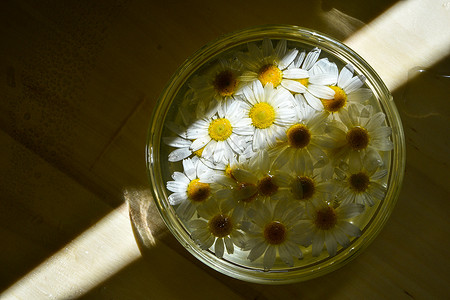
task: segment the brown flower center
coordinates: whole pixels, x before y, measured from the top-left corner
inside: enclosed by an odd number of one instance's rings
[[[360,172],[356,174],[352,174],[349,178],[349,183],[351,188],[358,193],[363,192],[367,190],[370,184],[370,180],[369,176],[365,173],[364,172]]]
[[[313,221],[315,225],[318,229],[325,230],[329,230],[333,228],[334,228],[337,223],[337,215],[334,209],[333,208],[328,206],[328,207],[321,208],[317,210]]]
[[[239,82],[236,75],[230,70],[224,70],[217,74],[214,80],[213,84],[216,91],[219,95],[224,97],[226,96],[230,96],[234,94],[237,88]]]
[[[272,176],[269,175],[259,180],[258,185],[257,185],[259,193],[265,196],[270,196],[277,192],[278,191],[278,187],[274,182],[274,180]]]
[[[347,132],[346,139],[350,147],[354,150],[362,150],[366,148],[368,146],[369,142],[369,135],[367,130],[361,127],[354,127]]]
[[[336,86],[328,86],[335,91],[335,94],[333,99],[321,99],[322,102],[325,110],[332,113],[338,111],[347,104],[347,94],[340,87]]]
[[[273,221],[265,226],[264,231],[264,237],[267,243],[271,244],[272,245],[278,245],[282,243],[286,240],[287,231],[285,225],[277,221]]]
[[[301,124],[296,124],[291,126],[288,130],[286,134],[287,134],[288,143],[291,147],[296,148],[303,148],[309,145],[311,138],[311,134],[309,130],[305,125]]]
[[[231,219],[228,215],[221,214],[215,216],[209,220],[208,225],[210,232],[215,236],[220,238],[224,237],[228,235],[232,232],[233,227],[233,223]]]
[[[189,199],[194,202],[202,202],[206,200],[209,196],[211,191],[210,192],[210,187],[208,183],[203,183],[198,180],[200,179],[195,179],[190,182],[187,188],[187,194]]]
[[[315,192],[315,184],[312,178],[305,176],[298,176],[293,182],[291,186],[291,191],[295,198],[295,199],[300,200],[306,200],[311,199]]]

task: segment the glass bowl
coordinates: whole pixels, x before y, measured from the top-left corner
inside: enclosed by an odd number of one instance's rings
[[[250,28],[225,35],[211,42],[194,53],[174,74],[160,96],[152,115],[146,151],[147,168],[154,200],[159,211],[166,225],[178,241],[195,257],[210,267],[224,274],[245,281],[269,284],[291,283],[311,279],[328,273],[339,268],[353,259],[370,244],[385,224],[393,209],[399,194],[405,166],[405,153],[404,136],[401,122],[390,92],[375,71],[355,52],[340,42],[324,34],[296,26],[280,25],[273,25]],[[353,65],[354,74],[365,80],[363,88],[371,90],[372,96],[360,105],[371,105],[374,112],[381,111],[386,117],[382,125],[392,128],[392,134],[388,137],[393,146],[391,151],[378,151],[382,160],[377,168],[383,168],[387,173],[380,184],[385,191],[384,198],[377,200],[374,205],[363,203],[350,205],[364,206],[364,210],[359,216],[353,217],[346,221],[359,227],[361,231],[356,237],[348,236],[350,243],[345,247],[337,246],[337,251],[323,247],[319,254],[312,255],[312,247],[307,244],[298,246],[303,254],[303,259],[295,259],[293,264],[284,263],[278,257],[270,267],[265,266],[262,256],[252,261],[247,258],[252,246],[235,245],[233,254],[225,253],[220,258],[215,255],[215,248],[201,249],[199,241],[192,238],[192,229],[189,222],[180,218],[176,206],[168,200],[173,191],[167,190],[167,182],[172,180],[171,176],[175,171],[183,172],[182,162],[168,162],[168,156],[174,149],[164,144],[163,139],[180,129],[174,128],[174,123],[181,122],[185,115],[191,114],[192,107],[182,105],[186,98],[191,97],[192,81],[207,73],[217,63],[218,59],[225,56],[234,60],[244,53],[251,53],[249,45],[253,45],[261,49],[268,39],[275,45],[285,40],[288,50],[297,49],[296,60],[303,49],[307,55],[316,48],[321,50],[320,57],[335,63],[341,73],[347,64]],[[246,235],[249,226],[254,226],[251,214],[246,211],[239,230]],[[341,173],[347,172],[350,161],[344,161],[339,164],[333,164],[331,170],[341,169]],[[326,201],[332,208],[340,208],[339,198]],[[318,225],[317,214],[312,214],[312,224],[323,229],[329,225]],[[305,203],[304,211],[299,214],[299,223],[305,222],[307,207]],[[338,114],[331,111],[327,120],[331,125]],[[278,246],[280,237],[275,235],[275,240],[269,241],[270,245]],[[333,172],[332,177],[323,181],[335,183],[337,174]],[[350,182],[351,176],[341,177]],[[235,187],[230,189],[234,193],[239,189]],[[200,218],[196,211],[193,218]],[[211,220],[206,220],[210,229]],[[263,232],[269,232],[266,225]],[[303,184],[302,193],[306,192]],[[286,238],[283,232],[281,239]],[[311,244],[314,238],[309,238]],[[309,85],[303,81],[305,87]],[[218,83],[213,84],[216,88]]]

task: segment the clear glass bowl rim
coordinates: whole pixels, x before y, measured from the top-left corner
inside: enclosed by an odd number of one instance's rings
[[[147,169],[154,201],[166,225],[178,241],[194,256],[208,266],[224,274],[244,281],[267,284],[280,284],[303,281],[324,275],[341,267],[352,260],[366,248],[375,238],[384,226],[390,215],[397,201],[400,191],[404,173],[406,155],[405,150],[405,140],[401,120],[390,93],[388,89],[376,72],[358,54],[342,43],[328,35],[294,25],[263,25],[244,29],[224,35],[212,41],[201,48],[188,58],[177,70],[171,78],[158,99],[152,114],[147,140],[146,153]],[[193,73],[205,62],[220,53],[237,45],[263,39],[263,38],[292,40],[318,47],[341,58],[352,64],[358,72],[362,73],[372,85],[372,90],[380,102],[392,131],[392,139],[394,146],[391,156],[390,174],[397,174],[389,177],[387,194],[378,210],[359,238],[356,238],[348,248],[343,249],[335,256],[313,265],[282,272],[278,271],[263,271],[256,269],[242,267],[230,262],[216,257],[212,252],[201,250],[199,246],[195,244],[168,202],[160,166],[160,144],[164,120],[171,104],[179,89],[189,77]]]

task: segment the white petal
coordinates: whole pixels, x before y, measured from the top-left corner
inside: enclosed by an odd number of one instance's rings
[[[354,69],[350,64],[347,64],[341,71],[339,75],[338,82],[338,86],[342,88],[342,87],[347,86],[347,85],[350,81],[351,80],[353,75]]]
[[[177,193],[170,194],[168,198],[170,205],[177,205],[181,203],[182,201],[187,200],[186,192],[182,193],[181,192],[177,192]]]
[[[345,86],[341,86],[341,87],[345,92],[345,93],[349,94],[355,91],[361,87],[364,84],[365,78],[363,75],[360,75],[353,77]]]
[[[211,141],[211,139],[208,135],[197,139],[191,144],[191,149],[192,151],[196,151],[202,148],[210,141]]]
[[[222,238],[217,238],[215,244],[215,254],[218,258],[222,258],[224,253],[224,243]]]
[[[276,255],[276,248],[273,246],[269,246],[266,251],[264,257],[263,266],[264,264],[264,269],[267,270],[271,269],[275,261]]]
[[[188,148],[182,148],[172,151],[168,156],[168,161],[172,162],[176,162],[186,158],[190,156],[192,153],[192,151]]]
[[[322,102],[315,96],[308,92],[304,94],[304,97],[309,105],[314,109],[318,111],[323,111],[324,109]]]
[[[253,261],[261,256],[265,251],[267,247],[267,244],[262,241],[261,242],[255,245],[251,250],[247,258],[251,261]]]
[[[326,86],[323,86],[310,84],[308,87],[308,91],[315,96],[322,99],[331,99],[334,97],[335,93],[335,91],[330,88]]]
[[[308,71],[301,69],[296,69],[292,68],[294,69],[290,69],[283,71],[283,78],[292,79],[298,79],[307,78],[309,75]]]
[[[356,216],[360,214],[365,210],[364,205],[356,204],[348,204],[344,205],[338,206],[337,213],[340,219],[349,219]]]
[[[292,80],[284,79],[283,81],[282,79],[281,86],[282,86],[288,90],[297,93],[304,93],[306,90],[305,86],[303,86],[300,82]]]
[[[332,256],[336,255],[337,249],[337,244],[335,239],[331,232],[327,231],[325,234],[325,244],[328,252],[330,256]]]
[[[292,62],[295,58],[297,56],[298,50],[296,49],[292,49],[282,58],[278,65],[278,67],[282,70],[286,69]],[[285,73],[284,71],[283,74]]]

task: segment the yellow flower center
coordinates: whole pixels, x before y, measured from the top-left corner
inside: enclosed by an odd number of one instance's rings
[[[276,87],[281,83],[282,79],[282,71],[276,66],[272,64],[269,64],[262,66],[258,72],[258,78],[261,82],[264,87],[269,82],[273,84],[273,87]]]
[[[210,192],[210,187],[208,183],[203,183],[198,180],[200,179],[193,179],[189,184],[187,188],[187,194],[189,199],[194,202],[202,202],[206,200],[209,196],[211,191]]]
[[[271,244],[272,245],[278,245],[282,243],[286,240],[287,232],[285,225],[277,221],[273,221],[265,226],[264,231],[264,237],[267,243]]]
[[[367,148],[370,138],[368,132],[365,128],[359,127],[354,127],[347,132],[346,137],[347,142],[352,149],[355,150],[362,150],[366,148]]]
[[[287,134],[288,143],[291,147],[296,148],[303,148],[307,146],[310,142],[311,138],[311,134],[309,130],[305,125],[301,124],[296,124],[291,126],[288,130],[286,134]]]
[[[320,209],[316,211],[313,222],[318,229],[325,230],[329,230],[333,228],[334,228],[337,223],[337,215],[334,209],[333,208],[328,206]]]
[[[234,94],[237,88],[239,82],[236,75],[230,70],[224,70],[216,75],[216,76],[213,83],[215,89],[218,94],[223,97],[228,96],[230,96]]]
[[[355,192],[359,193],[363,192],[367,190],[370,184],[370,180],[369,176],[365,173],[364,172],[360,172],[356,174],[352,174],[349,178],[349,182],[350,186]]]
[[[275,184],[272,176],[269,175],[265,177],[261,179],[260,179],[257,185],[259,193],[265,196],[270,196],[277,192],[278,190],[278,186]]]
[[[312,178],[305,176],[298,176],[292,183],[291,188],[291,192],[296,200],[307,200],[311,198],[312,198],[315,192],[315,184]]]
[[[228,215],[220,214],[215,216],[209,220],[208,225],[210,231],[213,235],[217,237],[222,238],[228,235],[232,232],[233,227],[233,223],[231,219]]]
[[[338,112],[341,108],[345,106],[347,102],[347,94],[340,87],[336,86],[328,86],[335,91],[335,94],[333,99],[321,99],[322,102],[325,110],[331,113],[336,112]]]
[[[250,119],[251,118],[253,126],[254,126],[260,129],[264,129],[269,127],[274,123],[275,119],[275,110],[270,104],[263,102],[255,104],[250,110],[249,115]]]
[[[208,132],[211,138],[212,139],[216,141],[223,141],[227,139],[232,133],[232,127],[230,121],[227,119],[224,118],[220,119],[216,119],[211,122],[209,126]]]

